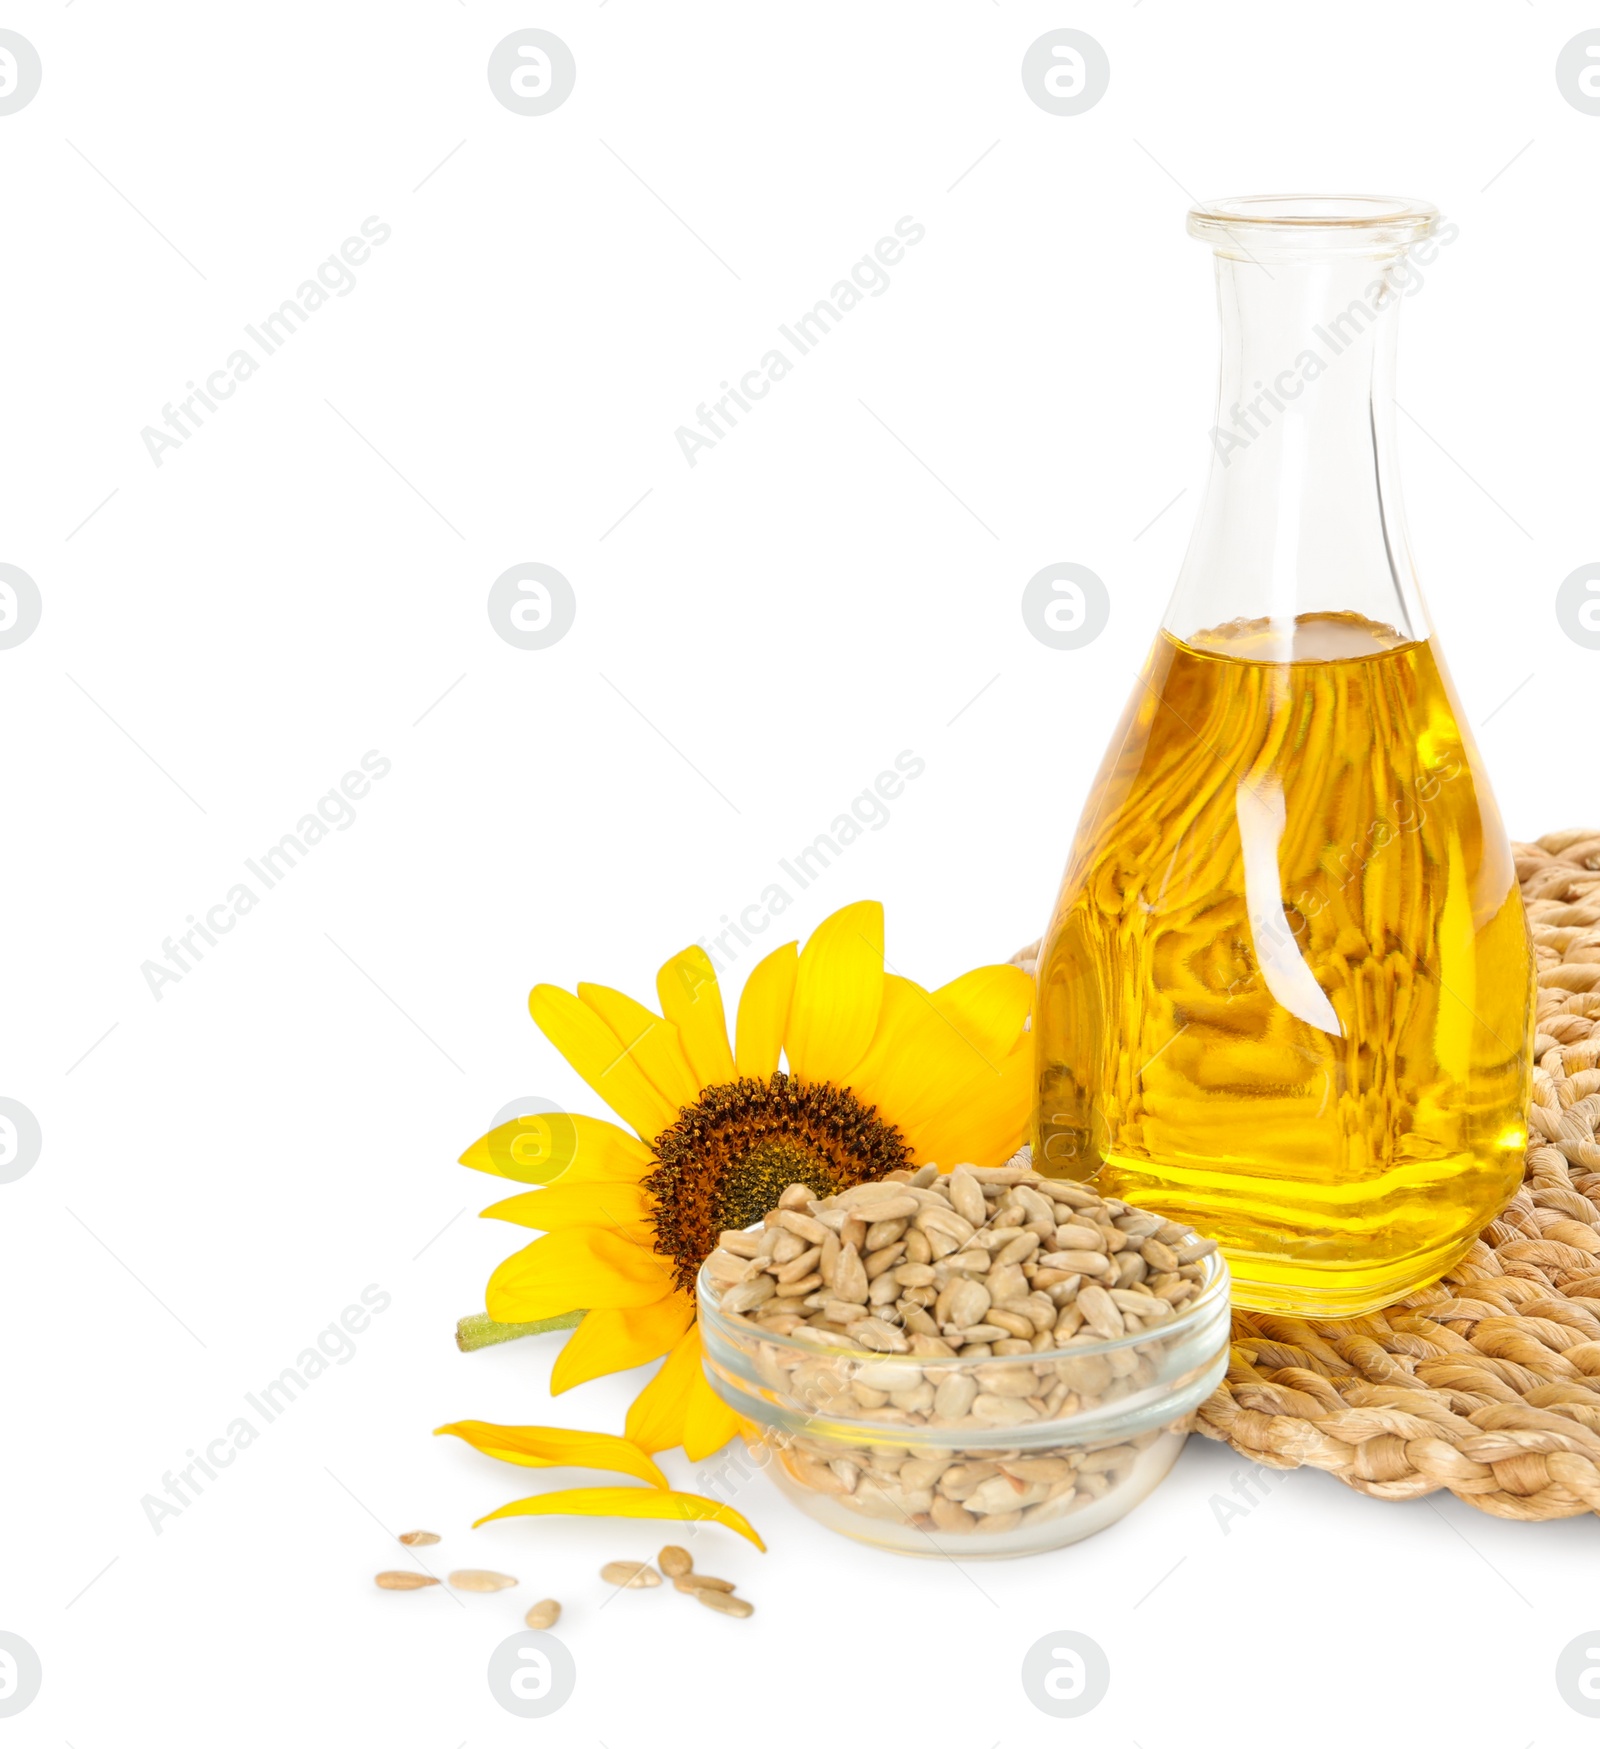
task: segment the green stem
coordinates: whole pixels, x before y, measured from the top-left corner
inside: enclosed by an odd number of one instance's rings
[[[585,1310],[574,1310],[547,1319],[521,1323],[500,1323],[492,1320],[485,1314],[474,1314],[458,1319],[456,1334],[457,1347],[463,1352],[471,1352],[526,1336],[576,1327],[585,1315]]]

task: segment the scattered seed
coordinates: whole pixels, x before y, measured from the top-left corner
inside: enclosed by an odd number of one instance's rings
[[[730,1593],[736,1588],[733,1582],[703,1574],[692,1572],[674,1579],[674,1585],[680,1591],[687,1593],[709,1590]]]
[[[754,1613],[753,1605],[746,1600],[730,1592],[706,1588],[695,1588],[694,1595],[701,1604],[722,1614],[746,1619]]]
[[[677,1579],[689,1574],[693,1568],[693,1561],[689,1552],[677,1545],[666,1545],[658,1553],[657,1563],[661,1572],[668,1577]],[[807,1196],[811,1194],[807,1189]]]
[[[437,1534],[422,1530],[415,1530],[400,1534],[398,1540],[403,1544],[409,1546],[424,1546],[438,1544],[441,1539]]]
[[[488,1593],[515,1587],[518,1583],[517,1578],[490,1570],[474,1569],[464,1569],[452,1572],[449,1576],[449,1584],[456,1589],[469,1592]]]
[[[374,1581],[379,1588],[396,1591],[410,1591],[437,1585],[440,1581],[433,1576],[404,1570],[391,1570],[378,1573]]]
[[[658,1587],[661,1583],[661,1575],[647,1562],[625,1561],[612,1561],[602,1567],[600,1577],[615,1587],[639,1589]]]
[[[528,1628],[536,1630],[547,1630],[555,1625],[561,1615],[561,1604],[553,1599],[547,1599],[533,1605],[527,1612],[524,1619]]]

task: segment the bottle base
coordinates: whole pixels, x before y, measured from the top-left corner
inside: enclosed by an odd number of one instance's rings
[[[1469,1253],[1485,1226],[1511,1200],[1522,1177],[1520,1129],[1486,1157],[1467,1153],[1442,1160],[1404,1163],[1352,1187],[1165,1161],[1108,1152],[1089,1179],[1098,1192],[1191,1227],[1216,1242],[1230,1266],[1233,1306],[1244,1310],[1315,1319],[1345,1319],[1374,1313],[1436,1283]]]
[[[1378,1266],[1354,1264],[1313,1269],[1272,1258],[1233,1251],[1221,1245],[1232,1273],[1232,1303],[1236,1309],[1314,1320],[1343,1320],[1377,1312],[1440,1280],[1469,1252],[1477,1237],[1473,1235]]]

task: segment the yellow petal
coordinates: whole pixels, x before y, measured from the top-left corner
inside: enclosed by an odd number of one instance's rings
[[[653,1453],[683,1444],[691,1389],[695,1381],[702,1376],[700,1335],[697,1327],[691,1327],[677,1342],[652,1380],[643,1388],[627,1412],[625,1435],[642,1449]]]
[[[583,1115],[556,1112],[529,1115],[499,1126],[472,1144],[460,1158],[462,1165],[521,1182],[547,1183],[560,1176],[565,1184],[583,1181],[638,1179],[658,1164],[647,1146],[614,1124]]]
[[[697,1462],[719,1450],[738,1433],[738,1418],[713,1390],[702,1368],[690,1391],[685,1420],[683,1443],[685,1454],[691,1462]]]
[[[649,1079],[598,1013],[570,993],[550,985],[539,985],[530,993],[529,1006],[534,1021],[588,1085],[645,1139],[659,1134],[675,1120],[678,1111]]]
[[[742,1535],[765,1553],[765,1545],[745,1518],[730,1506],[701,1495],[668,1490],[609,1487],[558,1491],[513,1502],[475,1522],[474,1528],[491,1521],[516,1516],[573,1515],[720,1523]]]
[[[729,1048],[725,1014],[715,970],[704,949],[694,946],[680,952],[662,966],[657,976],[657,991],[664,1017],[676,1025],[683,1048],[700,1088],[735,1080],[735,1063]]]
[[[789,942],[765,956],[749,974],[741,994],[737,1014],[736,1065],[740,1076],[766,1081],[776,1072],[789,1017],[798,961],[797,944]]]
[[[700,1090],[680,1040],[677,1027],[622,992],[600,985],[580,983],[577,988],[579,998],[602,1018],[652,1084],[672,1106],[674,1117],[681,1106],[693,1103]]]
[[[571,1185],[561,1184],[508,1198],[482,1211],[483,1217],[503,1220],[547,1232],[582,1226],[630,1229],[648,1221],[654,1202],[638,1183],[594,1183]]]
[[[872,1046],[849,1078],[849,1087],[861,1101],[875,1108],[879,1116],[899,1129],[913,1147],[918,1162],[930,1157],[925,1152],[921,1133],[929,1117],[959,1095],[980,1076],[994,1077],[1001,1058],[985,1056],[932,996],[912,981],[891,975],[886,977],[882,1016]]]
[[[551,1370],[550,1389],[553,1395],[600,1376],[628,1370],[659,1357],[671,1349],[695,1319],[694,1301],[687,1293],[677,1291],[649,1306],[591,1310],[564,1345]]]
[[[953,1133],[947,1114],[978,1108],[998,1096],[1002,1111],[1016,1089],[1003,1067],[1012,1051],[1028,1046],[1031,1037],[1023,1028],[1029,984],[1027,978],[987,978],[984,969],[930,994],[908,979],[886,977],[883,1010],[873,1045],[851,1076],[851,1090],[906,1136],[918,1162],[934,1159],[947,1167],[963,1161],[995,1165],[989,1156],[965,1151],[953,1159],[937,1149],[949,1146],[952,1133],[959,1139],[975,1136],[992,1146],[993,1126],[985,1122],[958,1123]]]
[[[942,1101],[949,1084],[952,1053],[941,1017],[928,992],[910,980],[891,973],[885,977],[879,1024],[871,1046],[851,1073],[849,1086],[863,1102],[876,1107],[881,1118],[906,1131],[921,1107]]]
[[[997,1071],[972,1076],[959,1091],[918,1125],[914,1141],[917,1162],[937,1161],[946,1171],[963,1162],[985,1165],[1001,1165],[1027,1140],[1036,1088],[1031,1040],[1027,1038],[998,1065]]]
[[[985,1055],[995,1059],[1008,1055],[1018,1042],[1031,1009],[1034,988],[1033,979],[1016,966],[994,965],[975,969],[932,992],[934,1000]]]
[[[506,1426],[471,1420],[436,1427],[435,1435],[454,1435],[488,1456],[527,1467],[577,1467],[607,1470],[630,1475],[663,1489],[669,1486],[667,1478],[649,1456],[625,1439],[609,1435],[555,1427]]]
[[[805,1079],[843,1085],[869,1048],[878,1024],[883,994],[883,909],[877,901],[864,901],[844,907],[818,925],[800,955],[785,1044],[790,1070]]]
[[[503,1261],[488,1279],[486,1309],[491,1319],[504,1323],[531,1322],[578,1308],[616,1308],[652,1304],[672,1289],[672,1264],[643,1245],[607,1229],[583,1227],[547,1234]]]

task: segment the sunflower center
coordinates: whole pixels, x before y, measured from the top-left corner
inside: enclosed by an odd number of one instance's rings
[[[674,1260],[677,1283],[691,1293],[698,1270],[724,1230],[749,1227],[773,1208],[788,1185],[803,1182],[823,1197],[910,1165],[913,1151],[902,1135],[850,1092],[827,1083],[807,1083],[779,1071],[767,1082],[745,1079],[708,1087],[653,1144],[660,1164],[643,1182],[652,1199],[656,1251]]]

